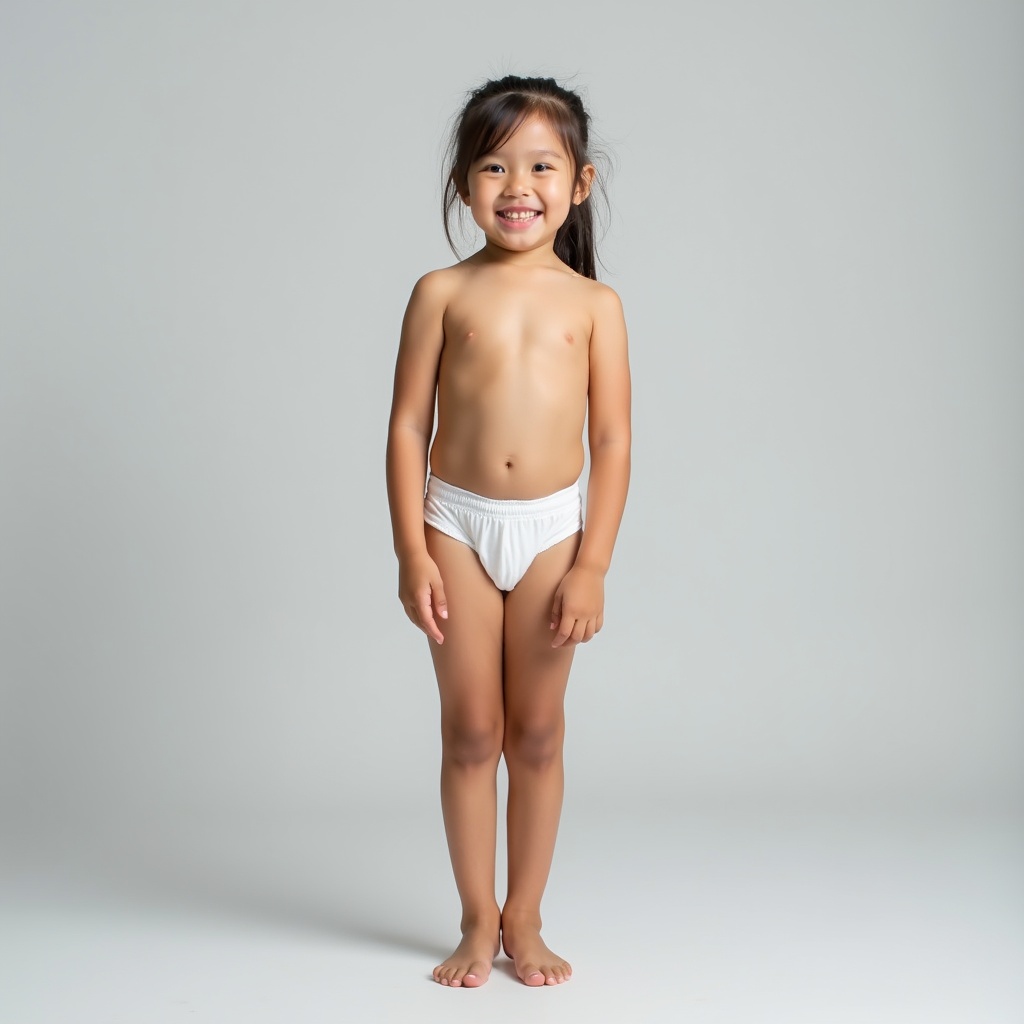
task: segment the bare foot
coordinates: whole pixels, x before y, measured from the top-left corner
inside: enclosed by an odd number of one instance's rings
[[[540,935],[541,922],[539,915],[504,911],[501,920],[501,939],[506,955],[514,961],[517,974],[526,985],[534,987],[559,984],[569,979],[572,973],[571,966],[547,947]]]
[[[433,970],[433,976],[440,984],[453,987],[478,987],[488,980],[493,960],[499,949],[499,919],[496,915],[486,920],[463,926],[463,938],[451,956]]]

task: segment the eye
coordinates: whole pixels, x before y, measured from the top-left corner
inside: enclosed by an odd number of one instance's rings
[[[543,171],[552,169],[551,165],[544,163],[538,163],[534,165],[533,171]]]
[[[501,165],[494,163],[486,165],[481,169],[485,172],[490,173],[499,173],[503,172],[503,168]]]

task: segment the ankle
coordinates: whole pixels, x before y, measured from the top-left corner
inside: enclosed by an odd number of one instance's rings
[[[463,910],[461,921],[461,929],[463,933],[476,928],[495,928],[500,925],[501,911],[496,904],[490,907],[468,908]]]
[[[520,925],[526,927],[530,927],[539,930],[542,925],[541,916],[538,907],[507,905],[501,910],[501,921],[503,927]]]

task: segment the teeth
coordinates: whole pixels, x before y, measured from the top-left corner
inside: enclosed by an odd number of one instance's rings
[[[522,212],[516,211],[507,211],[502,214],[506,219],[513,220],[525,220],[532,219],[537,216],[537,211]]]

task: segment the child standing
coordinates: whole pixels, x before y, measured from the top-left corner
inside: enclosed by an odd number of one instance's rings
[[[604,583],[625,502],[630,468],[630,386],[626,330],[620,301],[612,289],[597,282],[593,219],[589,199],[596,171],[588,156],[589,117],[578,95],[550,79],[509,76],[473,91],[454,129],[444,204],[445,232],[459,203],[466,205],[486,238],[480,251],[453,266],[428,273],[416,283],[406,311],[397,358],[387,454],[387,483],[399,573],[399,597],[410,620],[427,634],[440,693],[442,742],[441,801],[452,866],[462,905],[462,942],[432,973],[442,985],[471,987],[487,981],[493,959],[502,946],[527,986],[567,981],[572,968],[542,940],[540,906],[552,859],[563,795],[564,694],[576,644],[588,642],[603,625]],[[495,898],[497,765],[503,755],[507,770],[507,893],[501,908]],[[587,422],[590,459],[585,530],[578,482],[584,465],[583,428]]]

